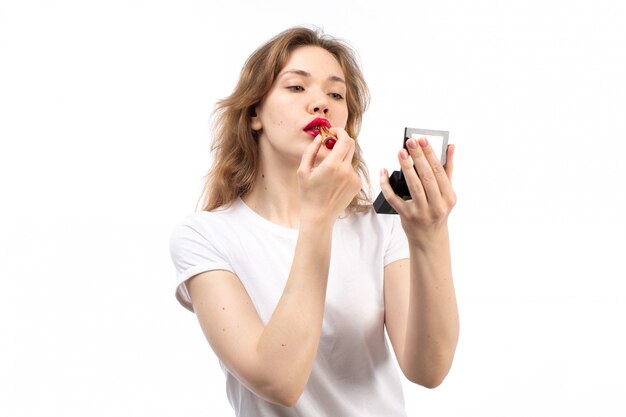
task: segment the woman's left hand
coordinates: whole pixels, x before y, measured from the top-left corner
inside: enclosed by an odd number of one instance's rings
[[[452,187],[451,180],[453,168],[454,145],[449,145],[447,149],[447,160],[445,170],[426,138],[415,139],[411,138],[407,140],[408,153],[404,148],[399,152],[398,157],[404,177],[411,195],[411,200],[404,200],[394,193],[389,183],[387,170],[381,170],[380,183],[384,197],[400,216],[402,224],[410,244],[425,248],[442,233],[447,234],[447,219],[456,202],[456,195]]]

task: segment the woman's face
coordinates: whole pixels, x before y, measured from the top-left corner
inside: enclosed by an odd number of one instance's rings
[[[324,49],[316,46],[304,46],[294,50],[285,66],[281,71],[268,94],[256,110],[256,115],[252,119],[252,129],[262,131],[259,139],[262,152],[275,152],[298,164],[305,149],[317,134],[317,125],[326,123],[333,127],[345,128],[348,117],[345,76],[339,63],[334,56]],[[331,151],[322,146],[318,156],[318,161]]]

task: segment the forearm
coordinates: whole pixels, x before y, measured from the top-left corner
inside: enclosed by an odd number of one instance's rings
[[[427,248],[410,244],[410,287],[408,316],[405,343],[403,353],[407,376],[413,381],[425,386],[436,386],[440,384],[448,372],[452,363],[459,333],[459,323],[456,299],[452,276],[448,230],[444,227]]]
[[[291,404],[296,402],[308,380],[316,356],[321,334],[330,258],[332,235],[332,225],[317,225],[310,227],[304,225],[300,230],[295,250],[293,264],[284,291],[272,316],[259,339],[257,350],[259,363],[264,367],[268,380],[267,387],[269,396],[282,399],[281,403]]]

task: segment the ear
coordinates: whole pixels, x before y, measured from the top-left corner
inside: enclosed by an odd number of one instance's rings
[[[262,124],[260,118],[257,114],[257,108],[255,107],[251,109],[251,126],[252,130],[257,131],[263,130],[262,129]]]

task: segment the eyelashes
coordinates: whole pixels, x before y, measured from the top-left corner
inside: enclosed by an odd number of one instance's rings
[[[285,87],[290,91],[295,92],[303,92],[305,91],[304,87],[303,87],[299,85],[295,85],[291,86],[289,86]],[[328,95],[335,100],[339,101],[344,99],[343,95],[339,93],[332,92],[328,94]]]

